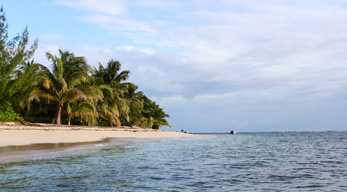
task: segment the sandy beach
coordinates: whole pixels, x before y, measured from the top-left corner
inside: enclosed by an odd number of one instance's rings
[[[9,146],[15,146],[35,144],[42,143],[69,143],[88,142],[99,141],[108,138],[162,138],[185,137],[192,137],[196,135],[183,133],[167,131],[146,129],[135,127],[137,128],[125,127],[116,128],[108,127],[109,128],[101,127],[75,127],[77,126],[71,127],[63,126],[59,127],[55,126],[44,126],[40,127],[38,126],[4,125],[0,125],[0,147]]]

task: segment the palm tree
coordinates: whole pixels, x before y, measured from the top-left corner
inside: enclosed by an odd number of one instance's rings
[[[85,100],[81,100],[77,102],[72,103],[68,103],[65,105],[64,105],[68,122],[68,125],[71,125],[71,119],[74,118],[79,118],[80,120],[83,124],[85,123],[89,126],[95,125],[97,120],[96,118],[98,117],[98,113],[94,104],[94,102],[93,98],[89,97],[89,98]]]
[[[15,112],[20,112],[23,116],[26,112],[26,108],[28,104],[28,99],[30,95],[30,93],[34,90],[36,85],[45,78],[45,73],[44,69],[45,67],[40,64],[34,62],[34,60],[31,60],[19,65],[19,69],[15,71],[15,81],[13,81],[11,85],[12,88],[9,88],[9,90],[21,88],[23,88],[19,91],[17,91],[12,94],[11,99],[14,104]]]
[[[154,122],[152,128],[154,129],[158,129],[163,126],[169,126],[171,129],[172,127],[168,122],[166,119],[167,118],[171,117],[170,116],[164,112],[162,108],[158,107],[160,106],[155,104],[154,106],[155,107],[151,109],[151,113],[150,113],[154,120]]]
[[[95,69],[95,73],[94,75],[96,78],[98,83],[100,83],[108,85],[112,87],[113,88],[117,88],[118,91],[124,91],[126,83],[125,81],[129,78],[130,72],[129,70],[120,71],[121,67],[121,63],[118,62],[120,61],[116,61],[111,59],[107,64],[107,66],[105,69],[101,63],[99,63],[99,70]]]
[[[144,104],[144,95],[142,91],[137,91],[138,87],[134,85],[134,86],[129,85],[127,88],[127,92],[124,95],[124,96],[129,102],[129,117],[130,117],[127,123],[127,125],[132,126],[130,125],[142,126],[140,125],[135,123],[142,117],[142,115]]]
[[[172,127],[165,118],[169,117],[169,115],[164,112],[162,108],[160,108],[157,104],[146,97],[145,98],[145,104],[143,115],[138,121],[142,126],[149,127],[153,129],[158,129],[163,126],[165,125],[170,127],[171,129]]]
[[[93,78],[94,76],[94,84],[98,86],[104,85],[110,88],[108,90],[104,87],[103,91],[104,95],[104,99],[102,101],[98,101],[97,105],[97,109],[101,118],[109,122],[110,125],[112,126],[117,124],[119,127],[120,123],[119,117],[122,116],[129,122],[129,113],[130,109],[129,106],[129,102],[124,96],[129,86],[136,86],[131,83],[125,82],[129,77],[130,71],[124,70],[126,71],[120,71],[122,65],[118,61],[110,60],[107,65],[105,69],[101,63],[99,63],[99,69],[94,68]]]
[[[87,99],[87,94],[82,91],[77,87],[88,80],[88,72],[90,72],[90,69],[85,60],[84,57],[75,57],[73,53],[59,49],[59,57],[55,56],[48,52],[46,54],[47,59],[52,62],[52,72],[46,68],[47,77],[43,80],[39,86],[39,88],[31,92],[31,96],[28,101],[41,98],[45,99],[49,101],[55,101],[57,106],[56,118],[56,122],[59,126],[61,123],[61,113],[64,103],[69,102],[75,102],[79,100]]]

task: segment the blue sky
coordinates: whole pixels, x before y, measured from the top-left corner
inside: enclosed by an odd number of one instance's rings
[[[46,65],[50,65],[43,54],[48,51],[55,53],[60,48],[74,52],[77,56],[85,56],[90,65],[97,66],[99,62],[106,64],[108,60],[115,59],[121,61],[124,70],[128,69],[132,72],[130,80],[139,86],[139,89],[162,106],[170,115],[169,121],[174,131],[182,129],[193,132],[223,132],[232,129],[239,131],[298,131],[347,130],[347,24],[347,1],[343,0],[330,1],[320,0],[246,0],[242,1],[224,0],[208,1],[184,0],[154,0],[150,1],[138,0],[129,1],[121,0],[1,0],[7,16],[11,36],[21,32],[28,25],[31,39],[39,37],[39,46],[34,60]]]

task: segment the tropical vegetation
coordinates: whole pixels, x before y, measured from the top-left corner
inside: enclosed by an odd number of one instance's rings
[[[57,56],[47,51],[46,56],[48,63],[40,64],[34,61],[33,56],[38,45],[37,38],[32,45],[28,47],[29,39],[29,34],[27,28],[20,34],[11,39],[8,36],[8,26],[3,8],[1,8],[0,13],[0,121],[13,121],[18,118],[33,122],[75,125],[102,126],[134,126],[158,129],[163,126],[167,126],[171,127],[166,119],[169,117],[159,105],[145,96],[143,92],[138,90],[138,86],[128,81],[131,72],[127,70],[121,70],[121,62],[111,59],[105,66],[99,62],[98,67],[92,68],[86,61],[85,57],[77,56],[73,53],[60,49]]]

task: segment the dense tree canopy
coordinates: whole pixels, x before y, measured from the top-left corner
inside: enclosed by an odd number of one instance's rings
[[[157,104],[146,97],[138,88],[135,84],[127,81],[130,75],[130,71],[126,70],[121,71],[121,62],[111,59],[105,67],[100,63],[98,68],[92,69],[87,63],[84,57],[76,56],[71,52],[60,49],[58,51],[59,55],[55,55],[49,52],[45,53],[49,64],[36,64],[32,58],[36,49],[38,44],[37,40],[28,48],[28,44],[29,34],[27,28],[19,35],[8,41],[8,26],[3,9],[1,7],[0,14],[0,121],[12,121],[16,118],[23,118],[30,121],[37,122],[49,122],[59,124],[73,124],[80,125],[119,126],[123,125],[132,126],[137,126],[158,129],[162,126],[166,125],[170,127],[166,119],[169,115],[164,112]]]

